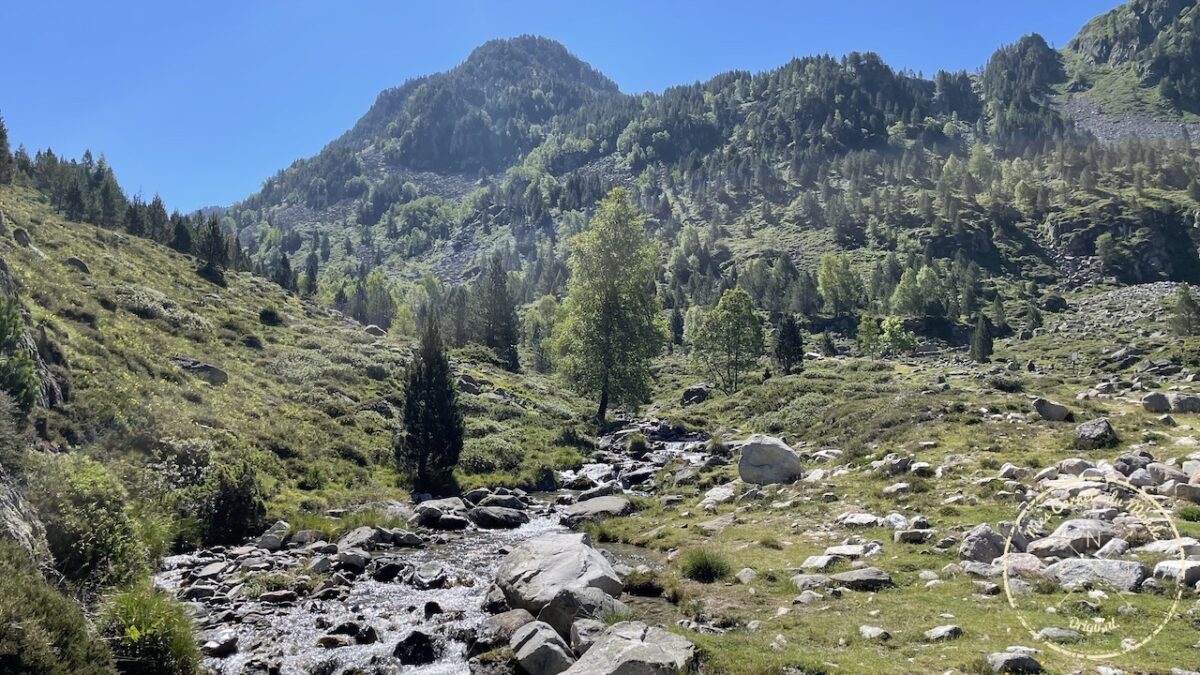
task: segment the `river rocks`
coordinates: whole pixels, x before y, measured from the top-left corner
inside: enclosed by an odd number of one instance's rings
[[[290,525],[284,521],[277,521],[261,536],[256,540],[255,545],[259,548],[269,551],[276,551],[280,550],[290,534]]]
[[[363,572],[370,561],[371,557],[369,553],[361,549],[348,548],[339,551],[337,558],[338,565],[343,569],[355,574],[359,574]]]
[[[1076,427],[1075,446],[1084,449],[1097,449],[1115,446],[1120,441],[1108,418],[1101,417],[1084,423]]]
[[[687,639],[659,628],[648,626],[643,622],[630,621],[618,623],[608,628],[567,672],[571,675],[672,675],[690,670],[695,664],[695,648]]]
[[[563,512],[560,521],[565,526],[574,527],[582,523],[613,517],[625,516],[633,511],[633,505],[629,499],[623,496],[609,495],[581,501],[567,507]]]
[[[748,439],[741,447],[741,455],[738,466],[739,476],[745,483],[762,484],[791,483],[804,477],[798,454],[779,438],[756,434]]]
[[[467,513],[469,520],[481,528],[488,529],[512,529],[529,522],[529,517],[526,511],[497,506],[481,506],[472,509]]]
[[[516,630],[536,620],[526,609],[515,609],[491,616],[483,620],[476,630],[474,636],[468,644],[468,654],[474,656],[502,646],[507,646]]]
[[[477,507],[499,507],[517,510],[525,510],[528,508],[524,501],[517,495],[509,494],[489,494],[481,499],[474,502]]]
[[[231,629],[227,629],[219,632],[203,643],[201,650],[204,655],[215,658],[225,658],[237,652],[239,640],[237,633]]]
[[[394,657],[398,659],[402,665],[426,665],[431,663],[439,657],[441,651],[440,646],[433,637],[422,631],[414,630],[398,642],[393,651]]]
[[[876,591],[894,586],[892,579],[888,574],[875,567],[866,567],[832,575],[829,578],[836,583],[854,591]]]
[[[629,607],[605,592],[595,588],[576,589],[563,588],[542,609],[537,616],[537,620],[549,624],[565,638],[570,639],[571,625],[578,619],[595,619],[602,620],[609,616],[629,614]]]
[[[412,582],[415,587],[422,590],[443,588],[447,586],[449,579],[446,571],[442,564],[436,561],[430,561],[417,568],[412,577]]]
[[[556,675],[565,671],[575,663],[571,650],[552,626],[539,621],[534,621],[523,626],[515,631],[510,641],[510,648],[524,671],[530,675]]]
[[[1038,398],[1033,401],[1033,407],[1035,411],[1043,420],[1055,422],[1066,421],[1071,419],[1072,415],[1068,408],[1058,403],[1042,398]]]
[[[382,529],[368,526],[362,526],[352,530],[339,539],[337,543],[339,548],[357,548],[367,550],[374,550],[380,543],[392,541],[391,535]]]
[[[465,529],[469,523],[466,517],[467,507],[460,498],[447,498],[436,500],[427,500],[417,505],[413,521],[422,526],[437,530],[458,530]]]
[[[608,626],[603,622],[592,619],[581,619],[574,622],[571,627],[570,644],[576,655],[581,656],[586,653],[599,637],[607,630]]]
[[[497,584],[503,592],[511,607],[525,609],[533,613],[539,612],[564,588],[575,589],[596,588],[610,595],[618,596],[622,589],[622,582],[607,560],[591,545],[585,534],[548,534],[519,543],[506,557],[497,575]]]
[[[1127,592],[1135,591],[1148,574],[1146,566],[1140,562],[1123,560],[1091,559],[1070,558],[1054,564],[1047,568],[1046,574],[1065,588],[1101,588],[1108,585]]]

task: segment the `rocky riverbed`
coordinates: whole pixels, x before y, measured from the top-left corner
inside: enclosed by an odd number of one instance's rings
[[[601,438],[589,464],[558,476],[563,489],[538,495],[502,488],[470,491],[459,498],[422,501],[413,505],[394,502],[363,507],[409,524],[400,528],[361,526],[329,542],[318,532],[299,530],[282,521],[242,546],[213,548],[166,559],[155,581],[187,602],[198,623],[206,667],[221,675],[338,673],[464,673],[484,667],[468,658],[507,641],[492,644],[480,635],[498,630],[489,613],[509,607],[536,615],[553,597],[527,602],[514,590],[542,570],[564,565],[564,579],[542,578],[543,592],[552,594],[583,576],[571,565],[578,560],[559,551],[566,550],[600,568],[597,579],[613,576],[611,588],[602,584],[605,608],[624,613],[629,609],[620,603],[620,577],[633,570],[611,552],[600,553],[568,528],[596,518],[627,513],[634,507],[626,493],[650,492],[663,469],[687,472],[710,460],[702,437],[688,436],[654,422],[642,422]],[[612,636],[614,654],[647,639],[668,639],[636,621]],[[493,583],[523,550],[531,569],[498,586]],[[548,635],[528,635],[529,653],[544,659]],[[568,624],[558,627],[564,658],[574,659]],[[544,541],[554,542],[551,560],[528,554]],[[352,517],[335,511],[331,517]]]

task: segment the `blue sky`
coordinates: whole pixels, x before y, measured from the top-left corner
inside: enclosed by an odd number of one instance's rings
[[[0,106],[13,142],[77,157],[87,148],[105,155],[130,193],[161,194],[170,208],[189,210],[208,205],[227,205],[254,192],[263,180],[296,159],[311,155],[354,123],[381,91],[410,77],[451,68],[487,39],[530,33],[554,38],[617,82],[624,92],[640,92],[703,79],[732,68],[755,71],[776,67],[794,56],[873,50],[895,67],[933,74],[938,68],[976,70],[998,46],[1035,31],[1062,47],[1086,20],[1118,4],[1113,0],[894,1],[782,2],[649,1],[411,2],[372,0],[208,0],[204,2],[39,0],[0,3],[4,65],[0,66]]]

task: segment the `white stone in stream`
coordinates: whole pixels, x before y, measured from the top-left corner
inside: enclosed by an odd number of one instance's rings
[[[741,455],[738,466],[739,476],[745,483],[762,484],[791,483],[802,478],[803,472],[798,454],[779,438],[757,434],[748,439],[741,447]]]
[[[510,641],[510,647],[522,669],[530,675],[557,675],[565,671],[575,663],[571,650],[555,630],[549,625],[539,621],[534,621],[523,626],[515,631]]]
[[[584,533],[544,534],[520,543],[506,557],[498,572],[496,581],[511,606],[523,608],[536,614],[563,588],[581,589],[597,588],[612,596],[620,596],[623,584],[605,557],[590,545],[590,541]]]
[[[669,675],[687,671],[695,666],[695,649],[691,642],[680,636],[656,627],[649,627],[645,623],[632,621],[615,624],[603,633],[567,672],[571,675]]]

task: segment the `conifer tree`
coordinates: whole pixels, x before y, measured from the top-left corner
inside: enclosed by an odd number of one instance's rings
[[[404,431],[396,435],[393,445],[399,469],[411,473],[414,490],[445,492],[453,485],[453,472],[463,448],[464,423],[457,399],[457,387],[441,338],[436,317],[431,315],[425,323],[420,345],[407,371],[407,386],[403,413]]]
[[[1173,313],[1170,319],[1170,327],[1177,336],[1192,336],[1200,333],[1200,308],[1186,285],[1181,285],[1178,290],[1174,304]]]
[[[172,219],[173,221],[173,232],[170,244],[171,248],[182,253],[188,254],[192,252],[192,235],[190,225],[187,218],[178,215]]]
[[[201,235],[198,253],[204,261],[204,271],[209,272],[218,272],[228,263],[228,245],[223,231],[217,218],[213,215],[208,221]]]
[[[975,328],[969,350],[969,356],[974,362],[983,363],[989,361],[993,351],[993,338],[991,329],[987,318],[981,311],[977,319]]]
[[[14,173],[14,164],[9,142],[7,129],[5,125],[2,117],[0,117],[0,184],[7,184],[12,182]]]
[[[514,372],[519,370],[519,360],[517,346],[519,339],[519,325],[517,319],[515,303],[508,289],[508,275],[504,268],[501,256],[498,252],[492,258],[486,274],[482,276],[477,287],[476,298],[480,341],[494,351],[504,364],[507,370]]]
[[[1003,334],[1007,332],[1009,328],[1003,301],[998,291],[993,299],[992,312],[992,323],[997,334]]]
[[[309,252],[306,258],[303,285],[302,289],[305,295],[311,296],[316,294],[318,284],[319,260],[314,239],[314,246]]]
[[[777,330],[775,348],[775,358],[784,375],[790,375],[796,367],[802,368],[804,352],[803,338],[798,323],[791,314],[786,314],[782,317]]]
[[[675,345],[683,345],[683,340],[685,323],[683,314],[680,310],[678,304],[673,308],[670,320],[671,343]]]

